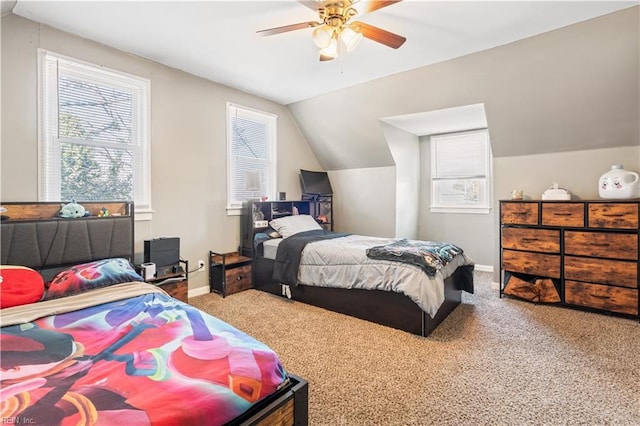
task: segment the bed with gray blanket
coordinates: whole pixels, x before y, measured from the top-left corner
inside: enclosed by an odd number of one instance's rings
[[[258,238],[254,263],[254,284],[256,288],[345,314],[400,329],[423,336],[429,335],[435,328],[461,301],[461,291],[473,292],[473,261],[464,254],[462,250],[451,244],[334,233],[322,230],[312,230],[281,238],[262,240]]]

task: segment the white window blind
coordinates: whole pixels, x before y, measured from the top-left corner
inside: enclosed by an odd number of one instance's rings
[[[227,126],[228,148],[228,209],[239,209],[244,201],[266,196],[273,200],[275,195],[276,179],[276,165],[275,161],[277,125],[277,117],[274,115],[238,106],[228,102],[227,107],[228,122]]]
[[[431,211],[455,212],[457,208],[465,212],[487,212],[490,207],[491,163],[491,152],[487,130],[432,136],[430,141],[431,149]]]
[[[80,201],[134,200],[137,212],[150,211],[149,122],[149,102],[150,84],[149,80],[84,63],[50,52],[39,50],[39,61],[40,189],[40,199],[46,201],[68,201],[73,198]]]

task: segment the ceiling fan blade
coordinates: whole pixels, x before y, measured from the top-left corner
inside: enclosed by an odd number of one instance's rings
[[[257,31],[257,34],[263,36],[267,36],[296,30],[315,27],[320,23],[311,21],[310,22],[306,22],[294,24],[262,30]]]
[[[324,55],[320,54],[320,61],[329,61],[334,59],[334,57]]]
[[[318,1],[312,0],[297,0],[299,4],[300,3],[308,8],[317,12],[319,7],[320,7],[324,4],[323,3]]]
[[[382,29],[359,21],[355,21],[349,26],[353,29],[358,32],[362,33],[363,37],[370,39],[395,49],[399,48],[406,41],[405,37],[398,35]]]
[[[380,1],[372,0],[370,1],[363,1],[360,5],[356,7],[361,14],[372,12],[379,9],[392,5],[403,0],[384,0]]]

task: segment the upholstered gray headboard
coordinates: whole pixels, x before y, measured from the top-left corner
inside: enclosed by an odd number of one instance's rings
[[[20,213],[16,216],[11,216],[12,210],[3,202],[2,206],[8,209],[9,220],[3,220],[0,229],[1,244],[0,249],[0,264],[21,265],[38,270],[47,281],[59,270],[76,264],[113,257],[123,257],[133,261],[134,222],[133,207],[130,202],[120,211],[113,213],[118,216],[100,217],[96,214],[88,217],[69,219],[54,217],[34,217]],[[52,203],[33,203],[29,206],[35,206],[37,211],[45,211],[44,216],[50,216],[48,210]],[[12,207],[19,204],[13,202]],[[18,205],[24,207],[23,203]]]

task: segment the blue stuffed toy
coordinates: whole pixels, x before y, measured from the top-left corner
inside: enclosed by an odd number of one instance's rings
[[[70,203],[66,204],[61,204],[61,209],[58,215],[62,218],[77,218],[87,216],[89,216],[89,212],[85,210],[83,206],[77,203],[74,198]]]

